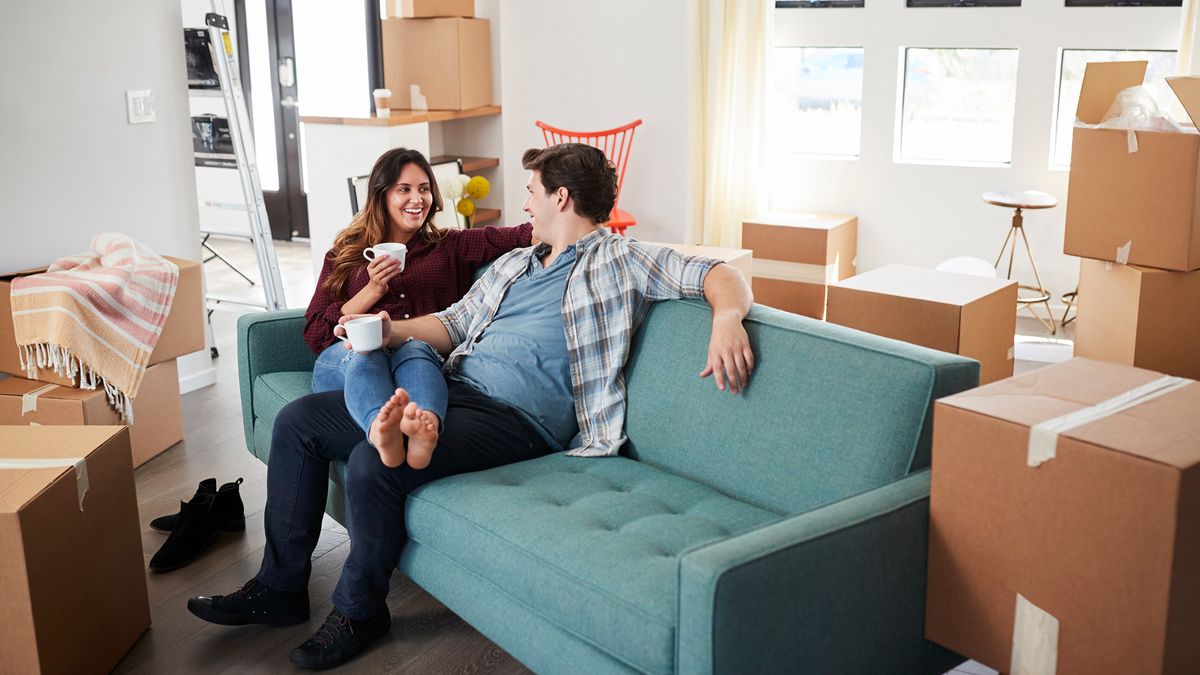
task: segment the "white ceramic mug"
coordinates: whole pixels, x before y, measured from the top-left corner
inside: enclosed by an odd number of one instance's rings
[[[360,353],[366,353],[383,347],[382,319],[377,315],[356,318],[341,324],[346,332],[346,336],[336,335],[338,339],[349,342],[353,350]]]
[[[406,254],[407,248],[405,244],[399,243],[386,242],[364,249],[363,254],[366,259],[370,261],[381,255],[386,255],[394,258],[400,261],[400,271],[402,272],[405,267]]]

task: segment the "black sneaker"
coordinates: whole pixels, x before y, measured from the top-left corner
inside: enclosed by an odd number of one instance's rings
[[[287,626],[305,623],[309,618],[308,592],[290,592],[271,588],[261,583],[255,578],[246,583],[242,588],[228,595],[206,596],[197,596],[189,599],[187,605],[190,612],[208,622],[221,625],[236,626],[251,624],[262,624],[278,626]]]
[[[391,620],[389,611],[386,607],[374,616],[363,620],[352,620],[344,616],[335,608],[328,616],[323,625],[313,637],[292,651],[289,661],[300,667],[310,669],[326,669],[342,665],[360,653],[372,642],[386,634],[390,630]]]
[[[213,510],[223,532],[239,532],[245,530],[244,506],[240,496],[239,486],[244,481],[240,477],[234,482],[226,483],[217,491],[215,478],[209,478],[200,482],[194,497],[206,493],[215,495]],[[154,518],[148,525],[152,530],[165,534],[170,534],[177,524],[179,513]]]

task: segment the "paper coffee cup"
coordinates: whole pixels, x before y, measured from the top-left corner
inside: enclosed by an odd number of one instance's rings
[[[390,114],[390,101],[392,94],[390,89],[382,88],[373,90],[376,112],[376,116],[381,117],[388,117]]]

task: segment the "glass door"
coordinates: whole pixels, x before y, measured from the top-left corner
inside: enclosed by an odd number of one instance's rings
[[[261,184],[273,238],[283,240],[299,237],[307,238],[309,233],[306,198],[302,183],[296,72],[291,22],[290,3],[285,0],[237,0],[238,19],[246,38],[242,47],[242,72],[253,128]]]
[[[307,183],[301,114],[317,116],[370,116],[371,90],[381,78],[377,59],[367,56],[377,50],[379,0],[331,3],[326,0],[237,0],[238,22],[247,38],[241,48],[241,65],[254,133],[263,192],[274,239],[308,238]]]

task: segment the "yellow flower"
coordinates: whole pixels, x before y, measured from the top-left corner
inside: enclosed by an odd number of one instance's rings
[[[458,201],[456,207],[457,212],[468,218],[472,217],[476,210],[474,202],[467,198],[463,198]]]
[[[476,200],[485,198],[490,193],[490,185],[486,178],[480,176],[476,176],[469,179],[465,189],[465,194],[469,197]]]

